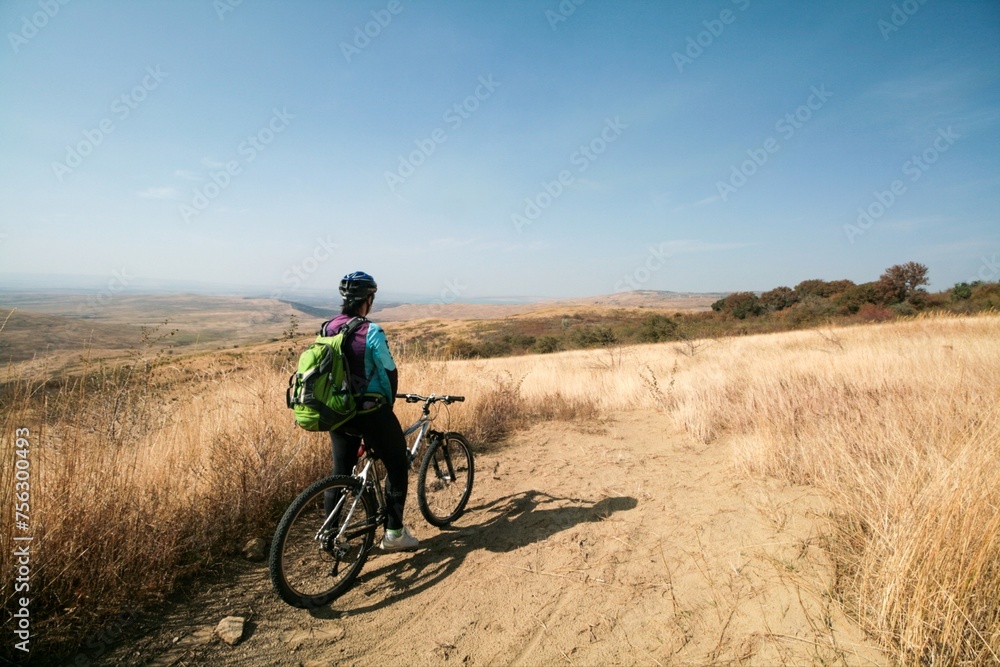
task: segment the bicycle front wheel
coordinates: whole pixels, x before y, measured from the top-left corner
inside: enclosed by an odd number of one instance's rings
[[[376,530],[376,512],[371,495],[363,492],[360,480],[347,476],[333,476],[314,483],[294,500],[280,521],[271,546],[269,566],[272,582],[281,599],[295,607],[309,609],[325,605],[343,593],[351,586],[364,564],[373,543]],[[326,504],[333,509],[328,513],[324,508],[324,497],[330,497]]]
[[[438,527],[445,527],[462,515],[471,494],[474,475],[474,461],[471,448],[467,440],[459,433],[451,432],[443,435],[442,439],[431,443],[421,465],[418,477],[417,496],[420,509],[427,522]]]

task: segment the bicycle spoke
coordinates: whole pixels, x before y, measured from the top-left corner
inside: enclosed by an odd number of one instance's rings
[[[361,493],[361,486],[354,479],[333,477],[314,484],[290,506],[277,531],[271,552],[271,576],[276,588],[286,602],[295,606],[306,607],[325,604],[348,588],[363,565],[374,539],[375,528],[370,500]],[[336,496],[335,508],[328,513],[324,508],[324,497],[328,492]]]
[[[449,524],[462,513],[470,495],[473,477],[473,463],[472,454],[467,442],[460,435],[452,433],[447,435],[444,439],[431,445],[425,457],[418,479],[418,499],[422,513],[431,525],[443,526]]]

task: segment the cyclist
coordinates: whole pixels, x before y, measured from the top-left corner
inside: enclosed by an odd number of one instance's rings
[[[321,334],[333,336],[355,316],[366,319],[351,335],[346,354],[352,373],[353,390],[357,393],[364,392],[358,414],[340,428],[330,432],[334,475],[350,475],[357,462],[361,437],[385,465],[386,471],[385,489],[387,508],[385,532],[381,545],[382,551],[391,552],[416,549],[419,543],[403,523],[403,512],[407,493],[408,469],[406,442],[400,423],[392,408],[398,385],[398,373],[382,328],[366,318],[372,307],[377,285],[373,277],[360,270],[344,276],[338,291],[343,298],[342,313],[323,325]],[[331,511],[336,500],[329,493],[324,499],[326,511]]]

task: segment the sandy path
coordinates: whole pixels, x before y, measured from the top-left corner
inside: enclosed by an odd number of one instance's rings
[[[833,568],[817,546],[828,507],[823,498],[810,489],[741,478],[730,470],[728,448],[722,444],[700,445],[678,431],[669,418],[653,413],[630,413],[602,427],[585,430],[570,424],[540,425],[516,436],[502,452],[479,453],[471,508],[452,531],[440,531],[422,522],[413,500],[408,504],[409,522],[424,547],[417,553],[372,557],[355,588],[331,606],[312,613],[284,606],[272,591],[265,564],[244,565],[236,577],[193,594],[168,614],[157,630],[106,656],[107,664],[218,665],[446,664],[853,665],[886,664],[885,660],[824,594],[832,584]],[[211,637],[215,623],[229,613],[252,617],[247,637],[235,648]]]

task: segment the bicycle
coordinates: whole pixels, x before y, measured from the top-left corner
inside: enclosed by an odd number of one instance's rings
[[[272,582],[280,597],[291,606],[308,609],[326,605],[349,589],[360,572],[376,542],[376,531],[385,525],[386,503],[383,485],[385,471],[381,462],[369,455],[366,443],[359,448],[359,459],[352,475],[334,475],[313,483],[290,504],[279,523],[271,545],[269,566]],[[396,394],[408,403],[423,402],[421,417],[403,432],[407,436],[416,433],[414,441],[407,451],[410,469],[422,444],[428,442],[418,473],[416,494],[421,513],[430,524],[444,528],[461,516],[470,497],[474,475],[474,460],[470,444],[460,433],[431,430],[431,406],[436,403],[449,404],[466,400],[463,396],[420,396],[416,394]],[[324,509],[324,497],[329,490],[334,495],[334,505],[330,513]]]

